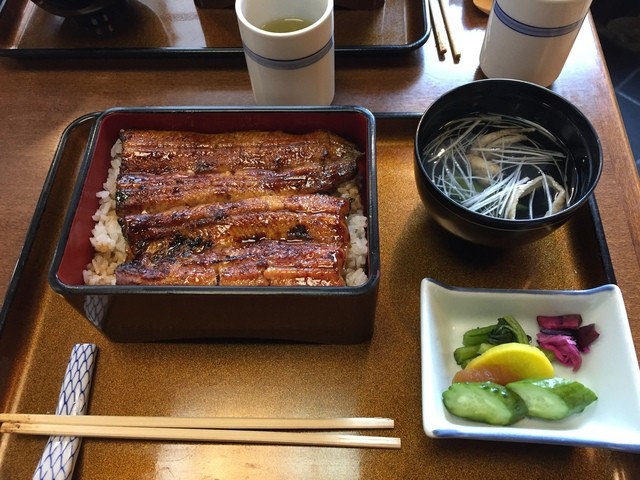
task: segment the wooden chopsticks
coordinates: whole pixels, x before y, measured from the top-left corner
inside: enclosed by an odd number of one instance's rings
[[[448,8],[447,0],[429,0],[429,5],[431,13],[432,27],[439,57],[443,59],[445,54],[448,50],[444,42],[443,28],[446,34],[453,59],[456,64],[460,59],[461,53],[457,46],[453,33],[453,30],[449,21]]]
[[[115,438],[157,440],[200,441],[226,443],[238,443],[375,448],[400,448],[400,438],[337,433],[282,431],[286,430],[344,430],[367,429],[387,429],[395,427],[393,419],[360,417],[348,418],[318,418],[314,419],[292,418],[275,419],[267,418],[219,418],[105,416],[91,415],[75,416],[30,414],[0,414],[0,432],[36,435],[52,435],[103,438]]]
[[[31,424],[43,423],[61,425],[114,426],[149,427],[184,428],[206,429],[210,428],[230,430],[256,429],[261,430],[337,430],[360,429],[389,429],[394,428],[394,420],[389,418],[371,417],[304,418],[257,418],[244,417],[240,418],[226,417],[179,417],[87,415],[80,416],[36,414],[11,414],[5,413],[0,415],[0,422]]]
[[[444,23],[438,0],[429,0],[429,8],[431,15],[433,33],[439,58],[443,59],[448,50],[445,41],[445,37],[446,33],[443,31]]]

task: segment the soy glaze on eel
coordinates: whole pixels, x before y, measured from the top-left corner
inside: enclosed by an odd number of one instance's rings
[[[346,249],[350,239],[347,221],[350,200],[329,195],[316,194],[312,195],[254,197],[233,202],[208,204],[152,214],[136,214],[120,217],[119,222],[129,247],[129,260],[143,253],[159,256],[179,257],[184,249],[203,250],[218,246],[251,242],[267,239],[295,242],[310,241],[340,245]]]
[[[137,130],[124,130],[119,134],[122,145],[121,164],[117,187],[117,210],[119,215],[144,212],[153,213],[176,207],[189,206],[205,203],[237,200],[253,196],[303,194],[331,191],[338,185],[355,177],[357,173],[357,160],[362,155],[354,145],[334,133],[322,130],[301,134],[292,134],[279,131],[247,131],[213,134],[173,131]]]
[[[344,286],[342,272],[350,238],[347,222],[349,200],[328,195],[316,194],[312,195],[258,197],[233,202],[210,204],[153,214],[128,215],[121,218],[120,223],[129,247],[129,260],[116,270],[116,284],[280,285]]]
[[[220,286],[344,286],[345,282],[341,273],[345,262],[344,250],[338,245],[324,244],[311,241],[307,242],[290,242],[278,240],[263,239],[259,241],[222,246],[200,252],[191,249],[176,257],[152,258],[148,255],[143,255],[130,262],[120,265],[116,271],[117,284],[122,285],[197,285]]]

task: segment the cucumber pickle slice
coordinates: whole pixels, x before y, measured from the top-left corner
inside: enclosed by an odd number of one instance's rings
[[[587,387],[577,381],[557,377],[546,379],[527,379],[507,384],[507,388],[517,393],[526,403],[528,410],[528,416],[550,420],[559,420],[583,411],[589,405],[598,399],[596,394]]]
[[[442,395],[444,405],[450,413],[456,416],[470,420],[484,422],[489,424],[506,426],[512,424],[525,417],[527,413],[527,406],[520,396],[501,385],[491,382],[458,382],[452,384]]]

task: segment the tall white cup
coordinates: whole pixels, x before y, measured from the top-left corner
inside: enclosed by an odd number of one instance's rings
[[[480,55],[480,68],[488,78],[509,78],[529,81],[546,87],[552,84],[559,76],[590,6],[592,0],[495,0],[489,16],[486,32]]]
[[[335,88],[333,0],[236,0],[235,9],[254,96],[258,105],[329,105],[333,100]],[[273,21],[287,18],[302,19],[312,23],[308,26],[292,32],[278,33],[267,31],[262,27]]]

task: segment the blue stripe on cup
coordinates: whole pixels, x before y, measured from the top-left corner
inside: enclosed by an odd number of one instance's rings
[[[246,55],[258,64],[265,67],[278,70],[293,70],[303,68],[311,65],[317,62],[330,52],[334,44],[333,36],[331,37],[325,46],[316,52],[308,56],[302,58],[289,60],[281,60],[271,59],[260,55],[253,51],[244,44],[243,43],[243,48]]]
[[[539,37],[553,37],[565,35],[577,29],[581,26],[583,19],[581,19],[571,24],[563,26],[549,28],[532,26],[521,22],[508,15],[500,6],[496,1],[493,8],[495,16],[505,25],[509,28],[519,33],[530,36]]]

